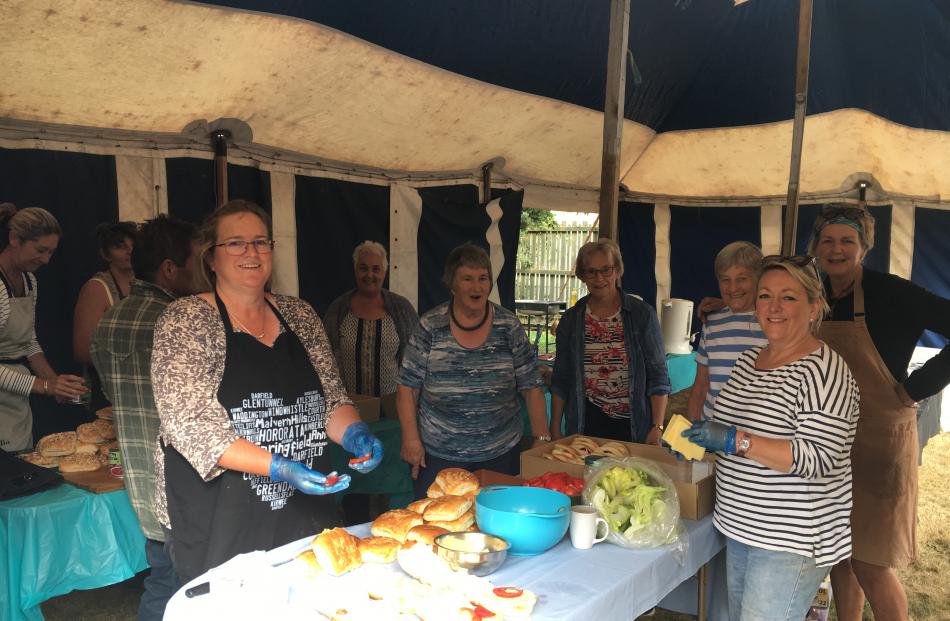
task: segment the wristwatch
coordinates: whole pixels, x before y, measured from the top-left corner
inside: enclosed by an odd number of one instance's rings
[[[548,434],[543,434],[541,435],[536,435],[535,438],[536,440],[544,442],[549,442],[552,440],[552,436]]]
[[[743,433],[741,438],[737,440],[736,445],[736,455],[744,457],[747,451],[751,448],[752,442],[751,438],[751,434],[747,433]]]
[[[656,424],[654,423],[651,428],[656,428],[660,430],[660,431],[664,431],[665,430],[665,426],[662,424]]]

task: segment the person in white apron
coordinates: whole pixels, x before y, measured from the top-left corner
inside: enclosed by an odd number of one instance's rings
[[[39,208],[27,208],[19,211],[10,203],[0,204],[0,243],[4,247],[0,253],[0,448],[10,453],[33,447],[32,420],[29,399],[31,393],[47,395],[66,400],[84,393],[82,378],[71,375],[57,375],[46,359],[37,341],[34,328],[37,287],[34,271],[49,262],[59,242],[61,227],[51,213]]]
[[[831,308],[830,316],[822,324],[819,336],[845,359],[860,389],[860,415],[852,453],[853,481],[853,507],[851,519],[853,547],[852,558],[835,566],[831,576],[839,621],[860,621],[866,595],[876,620],[907,620],[907,598],[895,570],[906,566],[916,558],[917,455],[916,402],[940,391],[950,380],[950,347],[908,377],[907,368],[918,339],[925,329],[950,337],[950,300],[943,299],[904,279],[864,268],[861,263],[874,242],[874,220],[863,208],[850,205],[831,205],[824,207],[815,223],[810,249],[826,276],[825,285]]]

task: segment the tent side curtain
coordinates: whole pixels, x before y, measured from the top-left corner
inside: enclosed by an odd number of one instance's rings
[[[950,298],[950,272],[947,268],[950,263],[950,248],[947,243],[950,226],[950,211],[918,208],[915,215],[915,226],[912,279],[917,284],[944,298]],[[919,343],[925,346],[943,348],[947,343],[947,339],[928,330]]]
[[[110,156],[58,151],[7,149],[0,149],[0,202],[14,202],[18,208],[41,207],[54,215],[60,224],[62,235],[51,261],[36,272],[38,299],[35,322],[37,337],[51,365],[58,373],[77,373],[81,370],[73,360],[72,349],[73,311],[80,287],[96,272],[104,267],[99,257],[95,231],[99,223],[119,220],[115,158]],[[78,408],[60,405],[49,399],[33,399],[31,405],[34,412],[34,437],[75,427]]]
[[[390,234],[389,189],[385,187],[316,177],[295,176],[295,203],[297,234],[297,265],[300,297],[310,303],[322,316],[331,302],[337,297],[355,287],[352,253],[355,247],[362,242],[368,240],[379,242],[390,252],[389,243]]]

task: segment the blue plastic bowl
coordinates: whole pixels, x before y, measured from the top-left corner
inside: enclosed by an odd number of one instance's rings
[[[537,555],[551,548],[563,538],[569,527],[571,502],[568,496],[559,492],[542,488],[509,486],[494,486],[482,489],[476,499],[476,521],[480,531],[506,539],[510,545],[509,554],[523,556]]]

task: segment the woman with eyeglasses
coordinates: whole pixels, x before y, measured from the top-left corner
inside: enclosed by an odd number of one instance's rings
[[[810,248],[825,276],[824,285],[831,307],[830,316],[823,322],[820,336],[846,360],[861,391],[860,420],[852,454],[854,493],[852,524],[854,547],[852,557],[836,566],[831,575],[838,617],[843,621],[861,620],[866,595],[876,619],[907,619],[907,598],[895,570],[907,566],[916,556],[917,469],[919,449],[917,433],[917,402],[939,392],[950,382],[950,346],[908,376],[908,366],[917,343],[925,329],[950,338],[950,302],[898,276],[877,272],[861,265],[874,243],[874,218],[863,208],[845,204],[824,206],[815,222]]]
[[[539,441],[550,440],[546,433],[545,401],[541,390],[542,382],[535,360],[535,353],[520,322],[512,312],[488,300],[494,283],[491,260],[485,249],[467,242],[452,250],[446,259],[442,281],[451,293],[450,300],[425,313],[407,345],[400,372],[397,390],[397,408],[402,430],[401,456],[411,467],[415,497],[422,498],[441,470],[452,467],[473,471],[484,469],[515,475],[520,471],[521,440],[525,434],[518,398],[519,392],[527,403],[531,433]]]
[[[368,430],[345,393],[320,320],[310,306],[299,299],[266,291],[272,273],[273,245],[270,217],[255,204],[237,199],[218,208],[204,223],[196,262],[202,294],[177,299],[163,313],[155,327],[151,382],[160,419],[160,451],[156,464],[156,517],[171,531],[167,540],[177,575],[185,582],[240,553],[270,549],[338,524],[335,502],[328,496],[349,486],[349,474],[327,473],[330,468],[328,441],[337,442],[355,456],[349,467],[362,473],[374,469],[382,459],[382,444]]]
[[[730,619],[752,621],[797,621],[805,618],[818,587],[832,566],[850,556],[851,466],[850,453],[858,418],[859,391],[843,358],[816,336],[827,306],[817,272],[810,257],[766,257],[756,291],[755,314],[768,342],[741,353],[716,399],[710,418],[696,422],[681,434],[706,449],[720,454],[716,470],[715,527],[726,536],[726,573]]]
[[[619,288],[624,269],[619,247],[611,240],[603,238],[580,247],[574,272],[587,286],[589,293],[566,311],[557,328],[557,354],[551,381],[551,411],[550,434],[554,439],[562,437],[562,419],[566,419],[566,434],[578,433],[590,436],[658,445],[663,432],[666,407],[671,387],[658,317],[653,308]]]

